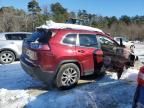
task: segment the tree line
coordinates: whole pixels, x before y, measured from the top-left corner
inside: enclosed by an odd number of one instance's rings
[[[102,29],[103,30],[108,33],[109,33],[113,36],[125,36],[132,40],[137,40],[144,39],[144,16],[138,16],[138,15],[131,17],[124,15],[119,18],[118,18],[114,16],[110,17],[106,16],[102,16],[95,14],[88,13],[86,10],[80,10],[77,12],[69,11],[65,8],[59,3],[54,3],[49,6],[50,5],[46,5],[42,7],[40,7],[38,2],[36,0],[32,0],[27,4],[28,11],[25,11],[21,9],[17,9],[13,7],[1,7],[0,10],[0,32],[8,32],[23,31],[27,31],[31,32],[35,30],[35,27],[39,26],[43,24],[48,20],[52,20],[56,22],[59,22],[64,23],[67,19],[72,18],[82,19],[85,21],[85,25],[86,25]]]

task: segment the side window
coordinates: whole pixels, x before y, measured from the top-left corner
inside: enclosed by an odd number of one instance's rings
[[[6,40],[5,34],[0,34],[0,40]]]
[[[120,38],[116,38],[116,41],[119,42],[120,42]]]
[[[22,40],[27,36],[24,34],[7,34],[5,35],[7,40]]]
[[[99,39],[101,46],[113,47],[116,46],[115,42],[108,38],[109,37],[99,36]]]
[[[79,34],[79,42],[80,46],[93,47],[98,47],[97,38],[96,40],[96,35],[90,34]]]
[[[20,35],[22,39],[22,40],[26,38],[27,38],[27,34],[22,34]]]
[[[32,34],[26,34],[25,38],[29,38]]]
[[[66,44],[72,45],[76,45],[76,40],[77,34],[69,34],[66,36],[65,37],[63,40],[63,43]]]

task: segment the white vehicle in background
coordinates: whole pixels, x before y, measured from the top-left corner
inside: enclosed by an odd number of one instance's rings
[[[3,32],[5,33],[0,33],[0,64],[6,64],[11,63],[17,59],[19,59],[20,56],[22,52],[22,43],[24,39],[30,37],[31,35],[31,33],[29,32]]]
[[[126,37],[114,37],[114,40],[119,44],[120,44],[120,40],[122,40],[123,45],[126,46],[126,47],[132,49],[130,50],[134,50],[135,46],[133,41],[129,41]]]

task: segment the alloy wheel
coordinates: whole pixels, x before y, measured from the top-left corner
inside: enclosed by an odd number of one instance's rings
[[[68,68],[66,69],[65,69],[62,75],[61,80],[63,86],[70,86],[74,84],[75,82],[76,84],[77,79],[77,75],[78,77],[77,72],[74,68]]]

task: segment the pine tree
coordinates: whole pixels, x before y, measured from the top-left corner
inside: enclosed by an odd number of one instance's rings
[[[40,12],[41,10],[40,6],[39,8],[39,3],[35,0],[33,0],[29,2],[28,5],[28,11],[31,12],[33,13],[31,14],[36,14]]]

